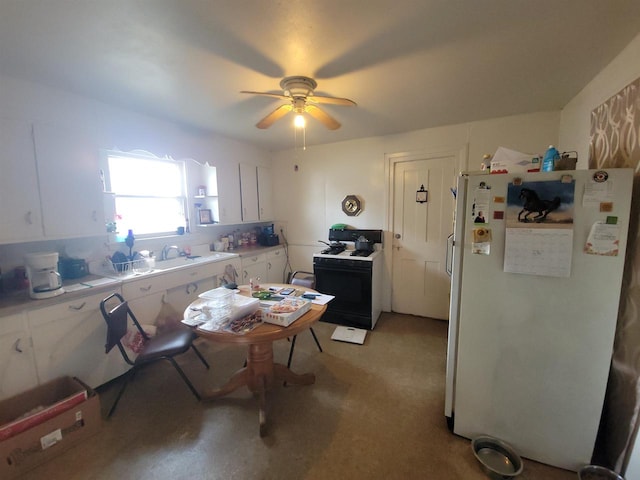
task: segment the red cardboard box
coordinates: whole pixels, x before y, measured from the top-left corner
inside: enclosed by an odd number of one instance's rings
[[[0,479],[12,479],[60,454],[98,431],[102,425],[99,397],[93,390],[75,378],[61,377],[10,398],[0,401]]]

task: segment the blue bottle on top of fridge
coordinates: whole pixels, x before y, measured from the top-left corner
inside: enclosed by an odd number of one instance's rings
[[[554,170],[554,165],[555,159],[561,158],[557,149],[551,144],[545,153],[542,164],[542,171],[546,171],[546,172]]]

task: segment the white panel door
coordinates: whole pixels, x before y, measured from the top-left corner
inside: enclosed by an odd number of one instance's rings
[[[455,187],[456,177],[460,170],[460,160],[458,152],[439,155],[431,155],[426,158],[394,162],[392,277],[392,311],[440,319],[448,319],[450,279],[446,271],[446,255],[447,237],[452,231],[453,226],[454,200],[451,189]],[[427,193],[427,202],[417,203],[416,193],[423,186]]]

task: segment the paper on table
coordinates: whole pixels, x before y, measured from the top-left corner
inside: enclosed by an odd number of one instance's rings
[[[336,297],[334,296],[324,294],[320,294],[313,292],[305,292],[306,295],[315,295],[315,296],[312,300],[312,304],[323,305],[327,304],[330,301]]]

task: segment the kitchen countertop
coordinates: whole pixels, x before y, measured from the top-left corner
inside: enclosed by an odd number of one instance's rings
[[[225,253],[233,253],[239,255],[240,257],[244,257],[263,253],[267,253],[271,251],[279,249],[284,247],[283,243],[278,245],[270,246],[263,246],[259,245],[247,246],[240,247],[229,251]]]
[[[0,317],[22,312],[26,308],[40,308],[83,297],[89,294],[97,293],[110,290],[115,286],[119,286],[122,280],[115,278],[108,278],[97,275],[88,275],[81,278],[63,281],[63,288],[83,282],[99,282],[99,285],[88,287],[73,291],[65,291],[65,293],[57,296],[45,299],[30,299],[28,289],[10,291],[0,296]]]
[[[63,281],[63,287],[74,289],[57,296],[45,299],[30,299],[27,289],[10,291],[0,296],[0,317],[6,316],[22,312],[26,309],[41,308],[84,297],[91,294],[110,291],[115,287],[119,288],[122,283],[142,277],[134,276],[125,278],[116,276],[110,277],[92,274],[85,277]],[[241,257],[265,253],[283,247],[283,245],[269,246],[256,245],[237,248],[223,253],[233,254]],[[161,275],[175,269],[160,271],[144,274],[152,276]],[[82,283],[94,284],[93,286],[84,288],[75,286]],[[194,266],[192,264],[188,264],[184,267]]]

